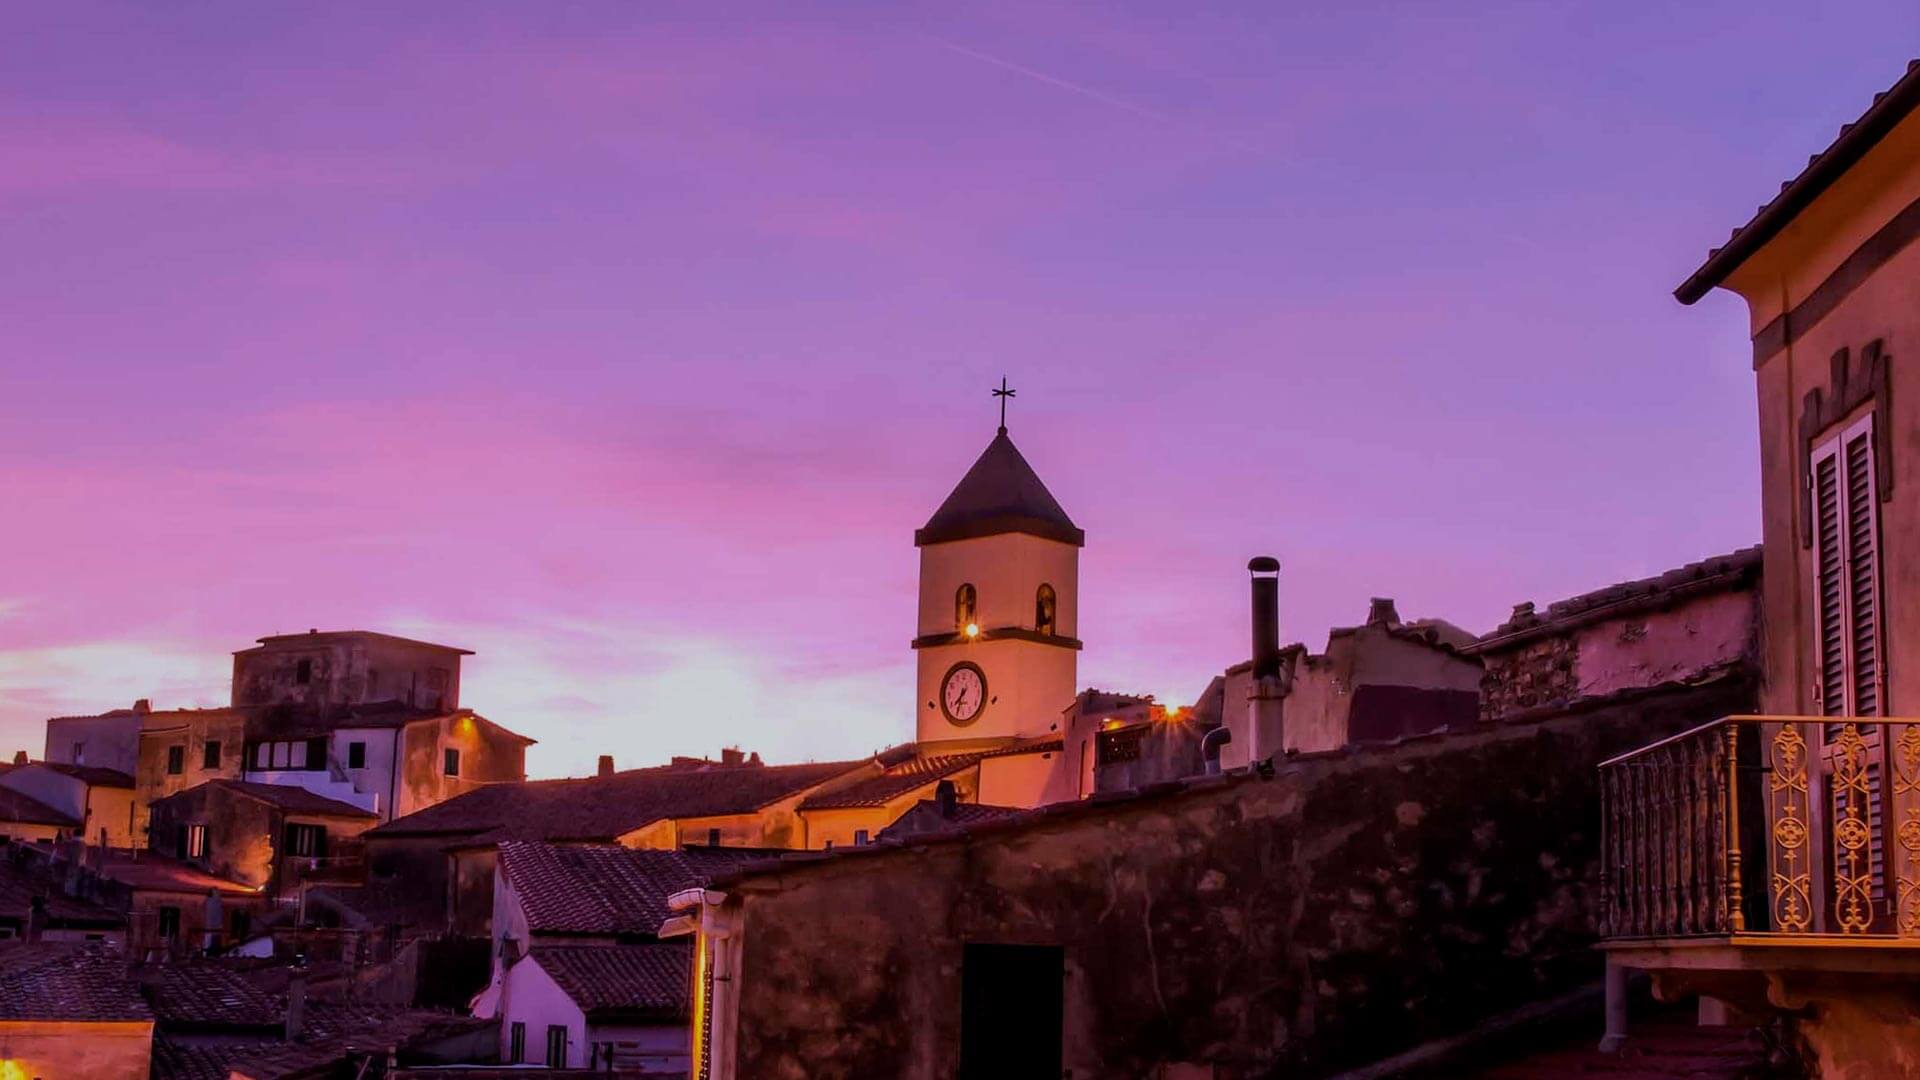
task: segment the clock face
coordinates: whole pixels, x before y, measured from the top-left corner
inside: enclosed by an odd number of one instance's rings
[[[947,719],[958,726],[970,723],[980,715],[986,700],[986,682],[983,671],[975,664],[963,661],[954,665],[945,675],[940,688],[940,704]]]

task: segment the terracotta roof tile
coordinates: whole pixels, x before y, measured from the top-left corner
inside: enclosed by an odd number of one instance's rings
[[[125,916],[104,906],[65,894],[63,878],[51,871],[43,854],[15,845],[0,846],[6,856],[0,859],[0,919],[25,921],[36,897],[44,900],[46,917],[50,926],[74,928],[112,928],[125,926]]]
[[[665,943],[613,946],[535,946],[528,954],[591,1019],[683,1019],[690,1014],[691,943],[678,941]]]
[[[498,839],[612,841],[645,825],[664,819],[752,812],[862,766],[867,762],[833,762],[778,766],[749,765],[669,766],[616,773],[612,776],[490,785],[369,830],[368,837],[434,835],[469,836],[495,831]]]
[[[130,976],[125,959],[115,950],[104,946],[41,942],[31,943],[11,941],[0,943],[0,1020],[77,1021],[150,1021],[154,1017]]]
[[[500,845],[499,869],[518,894],[531,932],[641,935],[652,937],[669,914],[665,900],[675,892],[699,886],[716,873],[775,854],[764,849],[701,847],[672,850],[629,849],[612,845],[572,846],[533,842],[507,842]]]
[[[260,987],[231,965],[213,962],[167,963],[141,972],[141,985],[157,1019],[166,1024],[205,1027],[277,1027],[285,1021],[285,999]]]

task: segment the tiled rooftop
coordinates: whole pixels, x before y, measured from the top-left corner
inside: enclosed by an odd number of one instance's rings
[[[177,1030],[184,1027],[213,1028],[279,1028],[286,1016],[285,998],[263,989],[232,964],[210,961],[161,964],[138,972],[142,990],[157,1019]]]
[[[143,890],[191,893],[204,897],[209,890],[217,890],[225,895],[246,896],[258,895],[259,890],[241,883],[206,873],[185,862],[148,851],[131,852],[112,850],[103,855],[99,869],[100,876]]]
[[[127,773],[103,767],[43,761],[31,761],[28,765],[47,769],[79,780],[92,786],[131,789],[135,786],[134,778]],[[1,772],[16,766],[0,766]]]
[[[677,1020],[690,1014],[691,943],[684,941],[618,946],[535,946],[529,955],[590,1018]]]
[[[531,932],[551,934],[624,934],[652,936],[669,914],[665,900],[675,892],[701,885],[713,874],[776,854],[763,849],[701,847],[672,850],[629,849],[611,845],[567,846],[536,842],[508,842],[501,845],[498,867],[519,895]]]
[[[867,764],[860,761],[776,766],[752,765],[672,766],[626,771],[603,777],[491,785],[381,825],[367,833],[368,837],[435,835],[474,837],[487,832],[497,839],[611,841],[648,824],[665,819],[752,812]]]
[[[105,946],[63,943],[0,941],[0,1020],[108,1022],[150,1021],[154,1016],[139,992],[119,951]]]
[[[34,898],[42,898],[45,903],[45,915],[51,927],[85,929],[111,929],[125,926],[125,918],[119,913],[89,901],[68,896],[62,890],[63,880],[48,868],[47,861],[41,854],[5,845],[0,848],[5,854],[0,859],[0,920],[17,921],[24,925]]]

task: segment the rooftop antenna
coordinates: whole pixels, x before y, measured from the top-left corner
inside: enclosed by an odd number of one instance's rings
[[[997,433],[1002,436],[1007,435],[1006,418],[1006,409],[1007,399],[1017,396],[1017,391],[1008,387],[1007,379],[1003,376],[1000,387],[991,391],[992,395],[999,399],[1000,413],[1000,424]]]

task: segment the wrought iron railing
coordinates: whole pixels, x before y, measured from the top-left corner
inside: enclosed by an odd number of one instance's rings
[[[1920,720],[1846,717],[1736,716],[1718,720],[1601,763],[1603,877],[1600,915],[1602,937],[1615,939],[1797,935],[1920,945]]]

